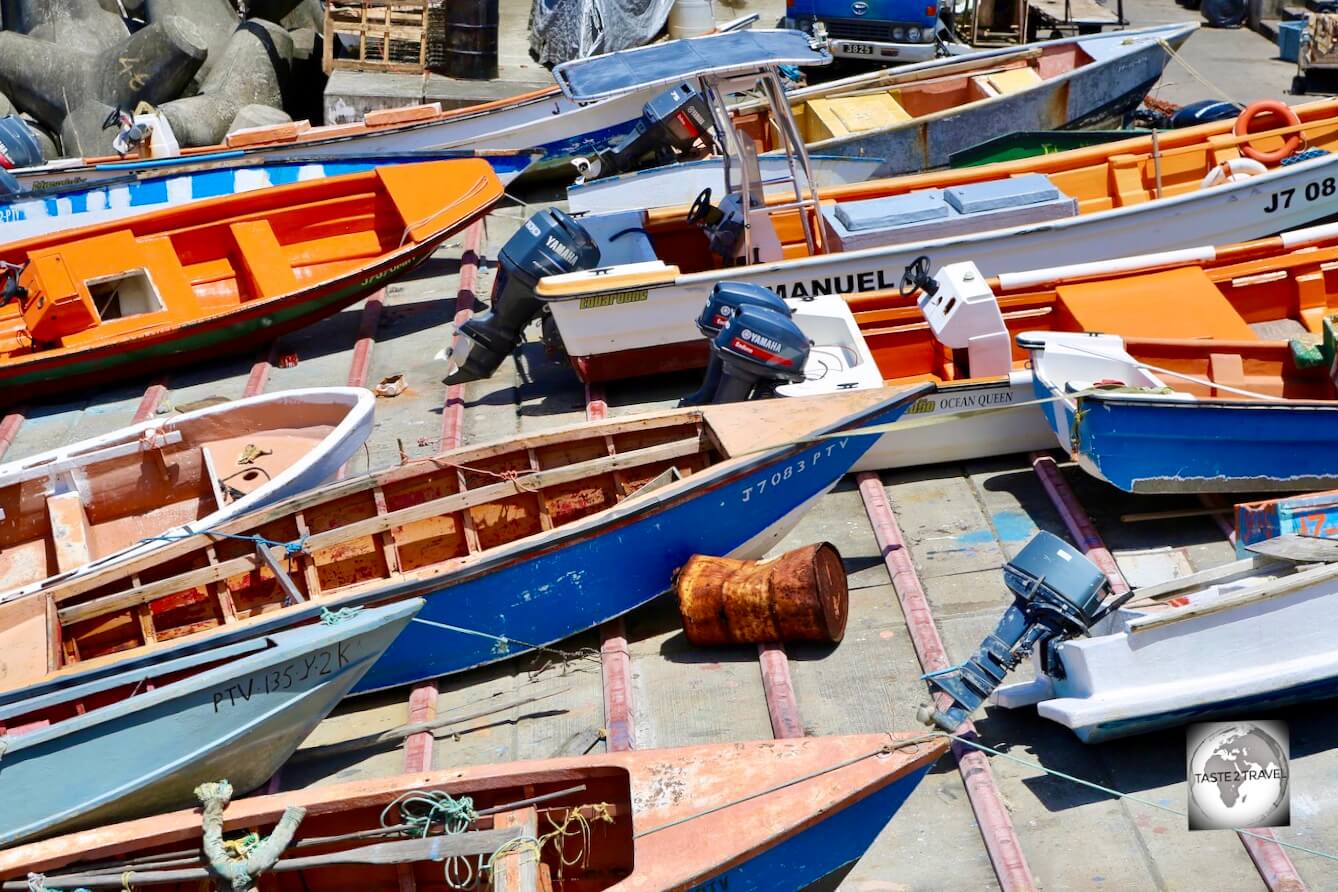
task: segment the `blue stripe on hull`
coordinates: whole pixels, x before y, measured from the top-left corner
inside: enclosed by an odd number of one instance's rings
[[[865,853],[928,771],[927,766],[901,778],[884,788],[840,810],[775,846],[717,876],[689,888],[689,892],[776,892],[780,890],[813,890],[833,888]]]
[[[1244,491],[1269,488],[1316,489],[1338,484],[1338,455],[1331,446],[1338,441],[1338,405],[1293,405],[1149,402],[1129,400],[1090,398],[1083,400],[1076,447],[1110,483],[1127,491]]]
[[[1084,742],[1094,743],[1114,738],[1134,735],[1209,719],[1239,716],[1259,717],[1259,713],[1307,702],[1338,697],[1338,678],[1330,677],[1282,689],[1129,719],[1102,723],[1073,729]]]
[[[741,547],[829,488],[873,445],[876,434],[823,440],[795,454],[789,451],[713,488],[702,488],[662,510],[643,512],[629,521],[565,545],[560,544],[460,582],[445,580],[429,590],[406,588],[406,593],[428,599],[420,618],[508,638],[509,647],[492,640],[413,622],[355,689],[355,693],[410,683],[471,668],[524,652],[531,645],[549,645],[641,606],[668,590],[673,572],[695,554],[725,555]],[[885,423],[899,417],[907,404],[904,400],[868,423]]]

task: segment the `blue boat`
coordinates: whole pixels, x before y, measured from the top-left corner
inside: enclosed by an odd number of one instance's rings
[[[44,234],[264,188],[367,171],[376,167],[480,156],[469,151],[426,151],[379,155],[357,155],[335,158],[307,157],[291,154],[258,160],[241,152],[188,156],[161,162],[131,161],[99,165],[99,170],[111,174],[92,183],[70,182],[56,184],[47,188],[0,196],[0,242],[10,242]],[[482,153],[504,184],[519,174],[538,156],[531,152]]]
[[[701,892],[764,892],[836,888],[947,748],[943,735],[867,734],[628,751],[463,768],[315,787],[234,802],[228,811],[229,824],[269,835],[287,808],[302,808],[308,816],[274,873],[296,873],[291,885],[311,892],[396,888],[397,875],[478,877],[480,892],[549,887],[537,877],[561,875],[564,887],[588,890],[697,890]],[[167,844],[196,846],[202,830],[198,811],[182,812],[101,829],[95,839],[61,838],[0,852],[0,879],[44,871],[48,887],[137,885],[142,888],[171,879],[185,884],[209,876],[197,866],[171,873],[139,856]],[[509,848],[513,840],[539,836],[545,828],[575,826],[577,813],[587,831],[534,846]],[[386,833],[383,823],[416,819],[426,832]],[[449,830],[418,804],[434,803],[451,816]],[[260,879],[261,888],[289,888],[279,876]]]
[[[636,608],[669,590],[673,573],[693,554],[760,558],[851,468],[890,423],[932,386],[898,389],[857,391],[815,398],[730,404],[611,419],[454,451],[316,490],[227,523],[216,532],[166,546],[150,561],[131,560],[46,589],[64,641],[84,659],[142,648],[131,619],[145,605],[159,618],[159,635],[193,630],[186,615],[175,628],[159,605],[226,596],[242,625],[273,621],[298,600],[337,608],[425,597],[425,609],[354,689],[360,693],[463,671],[556,643]],[[135,574],[152,570],[154,584],[140,585]],[[34,636],[53,635],[34,625]]]
[[[196,785],[224,777],[243,793],[263,784],[369,669],[422,606],[421,600],[407,599],[395,604],[204,649],[179,650],[167,645],[153,650],[153,659],[106,665],[92,671],[0,693],[0,849],[36,838],[189,805]]]
[[[1313,490],[1338,486],[1338,404],[1326,361],[1310,362],[1289,342],[1149,339],[1132,339],[1092,334],[1029,333],[1018,336],[1018,344],[1030,351],[1036,393],[1059,444],[1086,472],[1130,493],[1216,493]]]

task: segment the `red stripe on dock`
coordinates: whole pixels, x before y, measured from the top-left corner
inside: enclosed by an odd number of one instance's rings
[[[1032,463],[1053,503],[1060,513],[1070,534],[1105,574],[1116,596],[1129,591],[1130,587],[1089,516],[1078,500],[1052,456],[1038,453],[1032,455]],[[1268,830],[1251,831],[1268,839],[1237,833],[1266,887],[1273,892],[1303,892],[1306,888],[1289,856]]]
[[[146,390],[132,419],[132,423],[139,423],[147,420],[155,415],[159,406],[167,393],[165,378],[158,378]]]
[[[364,305],[347,381],[348,386],[361,387],[366,386],[370,369],[371,350],[375,342],[375,335],[385,300],[385,290],[381,289],[369,296]]]
[[[24,406],[16,409],[0,420],[0,458],[2,458],[11,446],[26,418],[28,407]]]
[[[858,476],[860,491],[883,558],[892,579],[915,651],[924,670],[931,671],[947,667],[949,663],[928,602],[879,476],[866,472]],[[1035,889],[1035,882],[985,754],[954,741],[953,752],[988,855],[1002,890],[1010,892]],[[974,728],[968,721],[962,736],[975,736]]]
[[[1032,466],[1076,543],[1107,577],[1113,593],[1118,596],[1128,592],[1130,588],[1111,553],[1106,547],[1089,516],[1064,478],[1053,457],[1045,453],[1032,453],[1031,458]]]
[[[483,235],[482,221],[476,221],[466,230],[459,274],[459,287],[456,298],[455,325],[460,325],[469,318],[473,306]],[[443,415],[443,427],[438,450],[443,452],[460,447],[463,439],[463,385],[453,384],[447,390]],[[405,771],[410,773],[426,771],[432,768],[435,738],[430,730],[409,736],[405,742]],[[435,680],[414,686],[410,697],[408,723],[431,721],[435,716],[439,692]],[[366,331],[368,339],[365,350],[369,350],[374,326]],[[376,312],[379,316],[381,302],[378,298]],[[364,329],[360,327],[360,347]],[[363,322],[367,321],[365,306]]]
[[[604,710],[607,736],[606,744],[609,751],[628,751],[636,748],[635,724],[632,715],[632,702],[630,658],[623,619],[619,618],[603,624],[600,629],[601,641],[600,655]],[[586,417],[590,422],[607,418],[607,407],[601,387],[587,384],[585,393],[586,401]]]
[[[757,645],[760,667],[773,735],[776,739],[801,737],[806,736],[792,682],[787,655],[783,643],[770,642]]]
[[[484,233],[482,221],[476,221],[466,230],[463,241],[464,251],[461,260],[459,274],[459,289],[457,295],[454,319],[456,329],[470,319],[474,303]],[[443,415],[442,437],[439,445],[442,452],[461,446],[463,434],[463,384],[453,384],[448,387]]]

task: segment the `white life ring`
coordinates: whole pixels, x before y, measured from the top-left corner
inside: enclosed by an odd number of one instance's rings
[[[1256,176],[1267,172],[1268,168],[1260,162],[1249,158],[1240,157],[1229,160],[1212,168],[1201,182],[1201,188],[1206,189],[1217,185],[1222,182],[1232,183],[1245,176]]]

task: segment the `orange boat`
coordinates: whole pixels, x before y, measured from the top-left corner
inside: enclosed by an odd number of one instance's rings
[[[0,851],[0,890],[27,890],[29,874],[44,873],[44,888],[139,888],[183,892],[207,887],[209,855],[253,830],[268,839],[249,863],[274,854],[270,869],[247,868],[259,889],[334,892],[399,889],[442,892],[452,889],[659,892],[664,890],[791,889],[834,888],[855,864],[947,746],[942,735],[868,734],[643,750],[460,768],[316,787],[228,803],[226,792],[207,784],[205,813],[193,809],[72,834]],[[221,865],[233,873],[243,869],[240,860]]]
[[[7,274],[0,304],[0,403],[69,391],[176,364],[236,352],[303,327],[354,302],[427,258],[447,236],[486,213],[502,194],[502,187],[486,160],[466,159],[379,168],[356,174],[243,193],[135,217],[47,235],[0,246]]]

